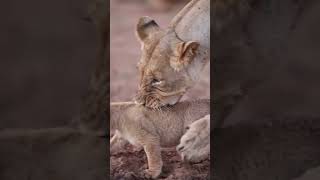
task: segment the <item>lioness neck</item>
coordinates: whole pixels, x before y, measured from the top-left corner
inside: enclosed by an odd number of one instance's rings
[[[210,49],[210,0],[192,0],[174,17],[170,24],[169,28],[173,28],[179,37],[180,38],[185,41],[196,41],[200,43],[200,45],[204,48]]]

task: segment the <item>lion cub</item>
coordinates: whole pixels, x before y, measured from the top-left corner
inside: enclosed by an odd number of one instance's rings
[[[160,147],[169,147],[176,146],[179,142],[180,139],[185,132],[188,125],[197,120],[210,113],[210,100],[197,100],[193,101],[188,101],[180,102],[173,106],[165,107],[156,110],[154,109],[150,109],[141,105],[131,102],[123,102],[111,103],[110,108],[111,115],[110,124],[110,129],[117,131],[110,141],[110,148],[115,145],[117,141],[123,138],[136,146],[142,146],[147,156],[148,164],[148,169],[143,173],[148,177],[156,178],[160,175],[163,163],[161,158]]]

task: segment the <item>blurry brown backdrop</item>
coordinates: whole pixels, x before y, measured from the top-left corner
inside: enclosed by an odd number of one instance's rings
[[[80,112],[82,97],[86,95],[89,84],[90,75],[93,71],[96,64],[97,50],[97,42],[95,26],[90,22],[84,20],[88,15],[88,8],[89,0],[72,1],[74,0],[44,1],[34,0],[26,2],[26,1],[13,0],[4,2],[0,7],[1,20],[0,37],[0,128],[40,128],[55,127],[68,124],[72,118],[76,118]]]

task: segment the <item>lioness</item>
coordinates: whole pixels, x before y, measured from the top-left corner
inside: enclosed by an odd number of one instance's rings
[[[161,29],[154,20],[149,17],[143,17],[139,19],[136,29],[136,33],[138,38],[141,43],[142,54],[138,66],[140,74],[140,79],[139,90],[136,97],[136,101],[148,107],[156,109],[169,104],[176,104],[186,92],[190,88],[198,81],[201,72],[209,60],[210,54],[210,0],[192,0],[176,15],[167,29]],[[194,131],[187,131],[186,136],[192,140],[188,141],[181,140],[180,151],[182,156],[189,160],[196,160],[198,156],[201,157],[203,151],[208,151],[204,154],[209,154],[209,148],[206,148],[209,143],[210,129],[210,115],[201,120],[205,130],[200,130],[196,133]],[[224,1],[220,0],[218,2],[222,3]]]
[[[132,102],[125,102],[111,103],[110,108],[111,117],[110,120],[110,130],[116,130],[115,134],[110,141],[110,149],[115,145],[119,139],[125,139],[135,146],[142,146],[147,156],[148,164],[148,168],[143,174],[149,178],[155,178],[160,175],[162,168],[162,162],[160,150],[160,147],[168,147],[177,145],[186,128],[193,122],[209,113],[210,109],[210,100],[198,100],[194,101],[186,101],[178,103],[174,106],[165,107],[158,110],[154,110]],[[207,157],[208,155],[204,153],[203,158]],[[199,126],[200,130],[204,128],[204,127]],[[176,148],[182,148],[181,146]]]

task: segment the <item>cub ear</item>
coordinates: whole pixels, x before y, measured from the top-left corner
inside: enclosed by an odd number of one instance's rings
[[[147,16],[143,16],[145,17],[141,17],[138,22],[136,28],[136,34],[138,38],[141,42],[144,42],[146,38],[150,36],[151,34],[160,30],[160,28],[156,22],[151,18]]]
[[[184,67],[190,64],[196,54],[197,51],[200,44],[197,42],[193,41],[189,41],[187,42],[180,42],[176,47],[176,51],[177,57],[176,59],[171,61],[170,63],[173,68],[178,71]]]

